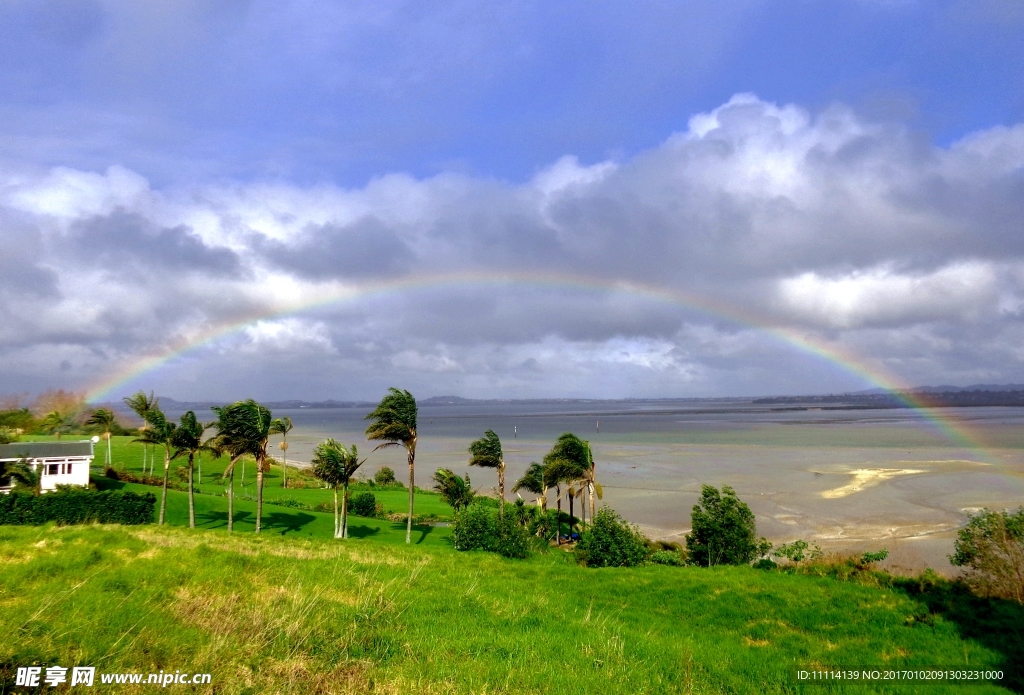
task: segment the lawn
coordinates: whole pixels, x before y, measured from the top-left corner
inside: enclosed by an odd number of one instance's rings
[[[279,506],[265,501],[263,515],[263,526],[265,533],[292,537],[333,539],[333,514]],[[352,538],[372,538],[389,543],[405,543],[406,523],[364,518],[349,514],[349,533]],[[198,528],[227,531],[227,500],[225,496],[196,495],[196,520]],[[166,521],[169,526],[188,526],[188,501],[186,492],[168,490]],[[253,533],[255,526],[256,503],[236,497],[234,504],[234,528],[236,534]],[[447,543],[449,528],[414,524],[413,529],[413,543]],[[158,510],[161,488],[141,484],[121,482],[94,476],[94,480],[100,489],[124,489],[142,493],[154,493],[157,497]],[[326,499],[331,499],[328,491],[304,491],[327,493]]]
[[[273,465],[265,475],[264,492],[265,503],[277,500],[291,500],[313,508],[321,504],[333,505],[332,491],[317,487],[297,488],[282,488],[282,470],[280,465]],[[227,486],[223,476],[227,458],[213,459],[204,454],[195,471],[195,484],[201,494],[223,495]],[[143,473],[143,445],[132,442],[132,437],[112,437],[112,452],[113,467],[139,475]],[[352,486],[353,493],[370,490],[388,513],[405,513],[408,508],[408,492],[407,488],[375,486],[371,489],[364,483]],[[436,493],[418,490],[415,497],[415,514],[443,520],[451,520],[452,510]],[[256,498],[255,467],[252,458],[237,463],[235,478],[236,505],[243,496]],[[93,468],[94,477],[102,473],[107,443],[96,444]],[[316,483],[289,464],[289,482]],[[171,462],[170,479],[179,483],[183,482],[176,472],[185,464],[185,460],[177,459]],[[163,451],[157,451],[156,476],[163,477]],[[55,441],[53,436],[34,436],[22,438],[27,441]],[[419,471],[418,477],[425,482],[433,471]],[[63,440],[75,440],[85,436],[65,435]],[[150,448],[150,457],[155,449]]]
[[[967,666],[1012,669],[1019,661],[1021,609],[987,602],[943,606],[905,589],[871,587],[832,579],[728,567],[711,569],[663,567],[595,570],[576,566],[568,555],[557,550],[519,562],[484,553],[459,553],[440,542],[406,546],[383,532],[343,542],[308,536],[300,532],[321,522],[311,521],[300,530],[260,535],[168,527],[0,527],[0,631],[0,680],[10,685],[16,665],[93,665],[101,672],[209,671],[216,693],[356,693],[792,693],[799,692],[984,693],[1013,692],[988,684],[942,686],[901,683],[825,687],[797,685],[795,668]],[[1021,692],[1019,673],[1010,684]]]

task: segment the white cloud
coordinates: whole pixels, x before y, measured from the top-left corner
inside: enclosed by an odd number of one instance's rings
[[[782,279],[778,284],[778,300],[784,309],[799,318],[820,326],[836,328],[852,328],[876,324],[895,325],[955,318],[971,318],[996,307],[998,274],[990,264],[966,261],[923,274],[899,273],[887,267],[877,267],[833,277],[822,276],[815,272],[806,272],[794,277]]]

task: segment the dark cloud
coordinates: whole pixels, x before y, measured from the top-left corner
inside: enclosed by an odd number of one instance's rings
[[[231,249],[208,246],[189,226],[161,227],[139,214],[122,210],[117,210],[107,215],[93,217],[73,224],[69,236],[74,253],[97,264],[99,268],[112,272],[121,272],[126,266],[134,270],[146,269],[180,273],[209,273],[236,275],[242,268],[238,257]]]
[[[255,235],[255,249],[269,264],[305,277],[319,279],[363,278],[391,275],[409,270],[415,257],[414,253],[396,231],[374,218],[365,218],[350,225],[309,225],[287,243]]]

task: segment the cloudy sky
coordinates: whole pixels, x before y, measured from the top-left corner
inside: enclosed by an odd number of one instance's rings
[[[410,2],[3,0],[0,11],[0,394],[72,387],[115,398],[142,387],[179,399],[375,399],[392,384],[424,397],[672,397],[834,392],[874,386],[864,370],[905,385],[1024,381],[1024,0],[705,0],[686,2]]]

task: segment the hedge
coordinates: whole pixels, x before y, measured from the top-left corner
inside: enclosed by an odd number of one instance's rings
[[[152,493],[141,494],[125,491],[60,490],[38,496],[16,491],[0,496],[0,525],[38,525],[52,521],[62,525],[92,522],[105,523],[117,523],[129,525],[153,523],[156,498]]]

